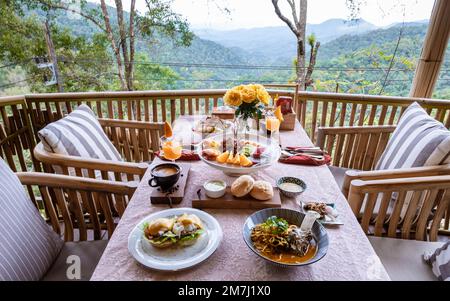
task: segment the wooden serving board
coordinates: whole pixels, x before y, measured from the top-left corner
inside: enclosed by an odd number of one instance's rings
[[[187,163],[179,163],[175,163],[180,166],[182,170],[180,177],[176,185],[178,185],[178,189],[174,192],[171,195],[172,204],[179,204],[182,202],[184,195],[189,172],[191,165]],[[166,193],[162,193],[159,188],[153,188],[150,196],[150,200],[152,204],[169,204],[169,200],[166,195]],[[152,168],[158,164],[153,165],[149,167]],[[163,164],[164,162],[160,163]]]
[[[217,199],[207,197],[204,190],[203,186],[198,186],[195,190],[195,194],[192,200],[192,207],[195,208],[203,209],[207,208],[212,209],[261,209],[268,208],[281,207],[281,202],[280,193],[278,188],[274,188],[274,196],[271,200],[263,201],[257,200],[249,195],[240,198],[234,197],[231,193],[231,188],[228,186],[225,195],[220,198],[215,198]],[[201,198],[200,200],[196,192],[201,188]]]

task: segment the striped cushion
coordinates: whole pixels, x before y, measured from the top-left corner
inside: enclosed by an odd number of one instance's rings
[[[77,156],[89,158],[118,161],[122,161],[122,158],[104,132],[93,111],[86,105],[80,105],[78,108],[68,115],[61,119],[48,125],[37,133],[42,142],[46,151],[66,155]]]
[[[52,264],[56,258],[63,245],[63,242],[56,233],[49,228],[25,192],[23,187],[16,176],[1,158],[0,160],[0,272],[0,281],[20,280],[25,281],[41,279]]]
[[[385,150],[377,164],[376,168],[377,170],[406,168],[437,165],[450,163],[450,133],[443,124],[430,117],[422,107],[417,103],[412,103],[405,111],[400,119],[396,129],[391,137]]]
[[[432,267],[433,273],[437,276],[439,280],[450,281],[450,241],[447,241],[443,246],[437,249],[434,253],[430,254],[424,254],[424,258]]]

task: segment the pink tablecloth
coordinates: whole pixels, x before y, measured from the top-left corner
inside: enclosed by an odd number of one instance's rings
[[[136,262],[129,254],[127,248],[128,235],[140,220],[151,213],[167,208],[167,206],[155,206],[150,204],[149,197],[152,188],[147,185],[149,175],[148,171],[135,193],[111,239],[93,275],[91,280],[389,280],[389,277],[358,223],[344,197],[341,193],[327,166],[314,167],[283,164],[278,163],[254,175],[255,178],[269,181],[274,185],[278,177],[288,175],[302,178],[309,188],[300,196],[306,200],[321,200],[335,203],[344,225],[336,228],[328,228],[330,243],[327,255],[320,261],[312,265],[295,268],[279,268],[258,257],[248,249],[242,238],[242,229],[245,220],[254,210],[205,210],[217,218],[223,229],[224,238],[216,252],[207,260],[201,264],[183,272],[162,272],[147,269]],[[186,196],[193,195],[196,186],[211,178],[224,178],[230,185],[234,178],[226,176],[221,172],[211,168],[202,162],[196,162],[191,165]],[[294,131],[280,133],[282,146],[311,146],[311,142],[298,123]],[[283,208],[298,208],[296,202],[292,199],[283,198]],[[191,207],[191,201],[187,196],[179,207]]]

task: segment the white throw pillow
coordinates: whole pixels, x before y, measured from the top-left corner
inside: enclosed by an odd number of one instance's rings
[[[59,154],[107,160],[122,161],[121,156],[104,132],[94,113],[88,106],[83,104],[64,118],[49,124],[37,133],[47,151]]]
[[[0,272],[0,280],[7,281],[33,281],[40,280],[51,266],[58,255],[64,243],[62,239],[47,225],[37,209],[29,198],[19,180],[6,163],[0,157]]]
[[[443,246],[437,249],[434,253],[430,254],[424,254],[424,258],[432,267],[433,273],[437,276],[439,280],[450,281],[450,241],[447,241]]]
[[[396,128],[376,166],[376,170],[395,169],[428,166],[438,165],[450,163],[450,132],[444,125],[428,115],[424,109],[419,104],[415,102],[407,108],[400,119]]]

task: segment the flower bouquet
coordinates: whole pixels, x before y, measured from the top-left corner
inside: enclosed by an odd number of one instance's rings
[[[265,107],[269,104],[270,99],[270,95],[262,85],[258,84],[251,84],[247,85],[240,85],[232,88],[228,90],[224,96],[224,103],[235,108],[235,115],[237,118],[241,118],[246,121],[250,118],[261,119],[264,112]]]

